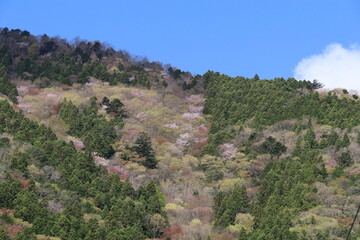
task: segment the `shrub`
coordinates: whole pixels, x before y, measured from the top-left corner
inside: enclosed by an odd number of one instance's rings
[[[217,169],[213,169],[209,170],[205,172],[206,180],[208,182],[212,182],[217,181],[223,179],[224,175],[224,174],[221,170]]]
[[[6,148],[10,147],[10,139],[6,137],[2,138],[0,138],[0,148]]]

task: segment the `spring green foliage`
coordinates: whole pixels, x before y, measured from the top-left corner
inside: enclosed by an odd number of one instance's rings
[[[14,136],[14,140],[31,146],[13,155],[10,163],[7,167],[12,171],[18,171],[23,177],[28,178],[25,187],[14,177],[8,174],[5,181],[0,182],[0,207],[16,210],[14,216],[32,224],[31,228],[27,226],[24,232],[18,234],[17,239],[33,239],[30,237],[40,234],[68,239],[140,239],[157,237],[161,236],[163,228],[155,230],[150,223],[143,219],[150,219],[155,215],[160,216],[164,223],[163,227],[167,226],[167,217],[164,211],[164,198],[159,190],[153,182],[141,187],[136,192],[129,182],[121,181],[117,175],[109,175],[101,168],[96,166],[91,156],[85,152],[77,152],[72,144],[59,140],[51,130],[28,119],[20,112],[16,112],[7,101],[3,100],[0,103],[0,133],[7,133]],[[59,201],[65,201],[64,211],[51,211],[47,208],[49,193],[44,192],[45,185],[52,190],[51,183],[56,183],[57,187],[53,191],[67,192],[69,199],[55,198]],[[48,176],[29,175],[27,166],[31,164],[39,168],[57,170],[62,177],[48,179]],[[84,220],[84,214],[98,214],[101,218],[102,224],[96,219]],[[94,113],[90,106],[86,111]],[[79,115],[79,111],[67,111]],[[68,109],[76,109],[72,104]],[[1,229],[0,235],[5,235]]]

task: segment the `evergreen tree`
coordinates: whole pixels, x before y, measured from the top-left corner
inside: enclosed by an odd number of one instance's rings
[[[316,90],[317,89],[323,88],[324,86],[324,84],[323,84],[317,80],[315,80],[317,79],[313,80],[312,85],[312,89]]]
[[[11,179],[9,179],[1,183],[0,184],[0,206],[3,207],[11,209],[14,207],[14,203],[13,202],[15,199],[17,195],[21,190],[21,184],[18,182]]]
[[[134,145],[132,148],[139,156],[145,158],[145,160],[141,163],[146,167],[152,169],[156,168],[157,166],[157,162],[158,162],[155,157],[151,142],[151,140],[148,134],[144,132],[141,132],[139,136],[136,140]]]
[[[347,151],[342,152],[339,157],[338,159],[339,165],[343,167],[347,167],[351,165],[352,163],[352,158],[351,158],[349,150],[345,150]]]
[[[0,226],[0,240],[10,240],[10,238],[4,231]]]
[[[347,133],[345,133],[342,140],[341,147],[348,147],[350,144],[350,140]]]
[[[286,146],[279,142],[274,138],[271,136],[270,136],[262,143],[261,148],[262,152],[264,153],[268,153],[272,156],[270,157],[276,156],[278,157],[285,152],[286,152]]]
[[[315,132],[310,128],[307,132],[304,138],[304,146],[305,150],[309,150],[314,149],[318,147],[318,144],[316,140]]]
[[[214,228],[225,228],[230,225],[234,224],[237,213],[246,213],[249,209],[249,201],[247,195],[246,190],[244,186],[236,185],[234,189],[229,194],[219,193],[215,199],[215,204],[214,209],[215,217]]]

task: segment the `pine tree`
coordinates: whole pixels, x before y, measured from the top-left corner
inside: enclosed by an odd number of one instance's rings
[[[266,141],[262,143],[261,148],[262,152],[265,153],[269,153],[273,159],[274,156],[280,157],[279,156],[285,152],[286,152],[287,148],[286,146],[279,142],[274,138],[271,136],[269,136],[266,140]]]
[[[309,129],[306,134],[304,138],[304,146],[305,150],[307,150],[314,149],[318,147],[318,144],[316,140],[315,132],[311,129]]]
[[[216,205],[214,206],[215,212],[215,220],[214,227],[219,228],[225,228],[231,224],[234,224],[236,216],[236,214],[240,213],[244,213],[248,211],[249,207],[249,201],[247,196],[245,186],[236,185],[233,191],[227,196],[223,194],[219,193],[215,199]]]
[[[342,141],[342,147],[348,147],[350,144],[350,140],[347,133],[345,133]]]
[[[351,158],[349,150],[342,152],[338,159],[339,165],[343,167],[347,167],[351,165],[352,163],[352,158]]]
[[[220,218],[216,219],[215,224],[214,222],[214,227],[219,228],[225,228],[230,225],[233,224],[234,221],[233,214],[230,209],[227,209],[222,215]]]
[[[0,240],[10,240],[9,236],[5,233],[3,229],[0,227]]]
[[[138,138],[136,139],[135,144],[132,148],[133,150],[139,154],[139,156],[145,158],[145,160],[141,163],[146,167],[152,169],[157,168],[157,162],[158,162],[155,157],[153,149],[151,144],[151,140],[148,134],[144,132],[141,132]]]

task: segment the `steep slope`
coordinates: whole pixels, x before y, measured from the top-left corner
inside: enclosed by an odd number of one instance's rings
[[[241,77],[233,78],[209,71],[202,76],[196,76],[167,65],[133,57],[124,51],[116,51],[99,42],[76,41],[71,44],[61,38],[44,36],[36,37],[25,31],[3,29],[0,33],[0,84],[1,88],[0,131],[0,236],[5,239],[43,239],[50,236],[54,239],[227,239],[344,239],[360,200],[358,196],[359,189],[360,123],[358,96],[343,89],[326,92],[319,90],[321,83],[291,79],[260,80],[257,75],[251,79]],[[360,229],[356,224],[351,238],[360,237]]]
[[[206,95],[205,112],[211,115],[211,126],[208,145],[203,148],[203,152],[217,155],[223,159],[227,157],[226,146],[232,146],[234,155],[227,159],[224,167],[220,166],[216,169],[226,174],[230,171],[243,180],[247,190],[247,195],[251,197],[249,206],[239,207],[244,203],[238,202],[238,210],[234,212],[229,193],[221,191],[215,196],[215,227],[240,232],[240,239],[344,239],[353,216],[360,202],[353,190],[357,189],[359,176],[357,171],[359,155],[359,103],[357,95],[350,95],[347,90],[338,90],[325,93],[316,91],[314,83],[280,79],[270,80],[235,78],[208,72],[206,77]],[[352,237],[359,236],[359,227],[356,225]]]
[[[123,102],[128,116],[124,120],[124,127],[120,130],[113,146],[116,152],[111,158],[103,158],[95,157],[96,163],[104,166],[112,173],[118,173],[122,179],[128,179],[136,188],[145,184],[151,179],[156,179],[168,203],[166,207],[170,213],[169,218],[170,222],[174,227],[181,226],[183,234],[188,237],[192,234],[197,235],[209,234],[211,230],[211,202],[210,190],[203,181],[203,172],[193,173],[193,165],[198,159],[186,155],[191,154],[198,154],[201,148],[206,142],[208,127],[201,113],[204,102],[202,95],[191,95],[177,96],[170,90],[152,90],[123,86],[109,86],[96,81],[87,85],[69,87],[65,89],[58,87],[40,89],[29,84],[26,88],[23,82],[20,88],[19,104],[14,107],[22,109],[25,115],[54,129],[58,137],[84,147],[82,140],[68,134],[68,127],[62,120],[56,110],[65,99],[72,102],[77,106],[84,106],[89,105],[91,96],[101,100],[106,96],[110,99],[119,98]],[[154,151],[159,162],[157,170],[147,170],[128,150],[141,132],[147,132],[152,139]],[[196,231],[190,224],[192,220],[200,218],[205,225]],[[99,112],[109,118],[105,110],[99,110]],[[188,183],[183,185],[179,182]],[[198,231],[206,233],[195,233]]]

